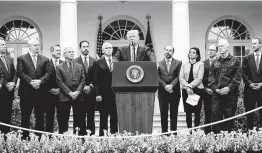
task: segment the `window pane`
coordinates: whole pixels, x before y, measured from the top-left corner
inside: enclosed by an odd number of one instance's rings
[[[112,57],[113,56],[114,57],[117,51],[118,47],[113,47]]]
[[[246,54],[245,50],[246,52],[245,46],[243,46],[241,47],[242,51],[241,56],[245,56]]]
[[[108,33],[109,34],[113,34],[114,32],[114,31],[109,25],[105,28],[104,32]]]
[[[115,21],[110,24],[115,31],[119,29],[119,26],[117,21]]]
[[[128,31],[132,29],[135,24],[133,22],[129,21],[128,20],[126,28]]]
[[[21,41],[29,40],[30,39],[35,38],[39,39],[39,34],[36,28],[34,28],[34,26],[23,20],[12,20],[14,21],[10,21],[4,25],[0,28],[0,33],[2,33],[1,36],[5,36],[5,39],[8,41],[20,40]]]
[[[247,28],[241,23],[238,21],[231,19],[226,19],[218,22],[211,28],[209,33],[208,40],[217,40],[217,38],[231,39],[236,40],[248,40],[250,39],[250,35]],[[217,34],[218,36],[215,35]]]
[[[233,46],[233,55],[236,56],[241,56],[241,46]]]
[[[144,35],[142,31],[139,26],[132,22],[133,21],[123,20],[116,20],[109,24],[104,30],[102,34],[103,38],[103,40],[115,40],[126,39],[126,37],[127,31],[131,30],[131,29],[140,31],[139,32],[139,34],[140,40],[144,40]],[[112,25],[112,29],[111,27]]]

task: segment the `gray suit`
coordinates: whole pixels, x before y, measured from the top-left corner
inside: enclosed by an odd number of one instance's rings
[[[73,112],[74,126],[80,128],[79,135],[83,135],[87,133],[85,132],[86,126],[85,127],[84,109],[84,100],[83,91],[82,93],[85,83],[85,77],[84,70],[83,66],[77,63],[73,62],[72,63],[72,72],[70,72],[67,62],[58,65],[56,71],[56,80],[57,84],[60,89],[59,100],[60,98],[60,103],[58,103],[58,115],[59,133],[67,132],[68,128],[68,124],[71,106],[73,107]],[[76,99],[74,100],[69,96],[69,92],[79,91],[80,93]],[[74,133],[76,132],[75,130]]]
[[[172,59],[170,67],[170,71],[168,72],[166,63],[165,59],[159,62],[158,73],[159,79],[158,77],[159,83],[158,96],[161,115],[161,122],[162,132],[167,132],[168,130],[168,108],[170,104],[170,114],[171,126],[171,130],[174,131],[177,129],[177,121],[178,109],[179,101],[181,96],[179,79],[179,75],[182,63],[182,62],[173,58]],[[172,84],[173,86],[173,93],[169,93],[165,90],[165,86],[168,84]]]

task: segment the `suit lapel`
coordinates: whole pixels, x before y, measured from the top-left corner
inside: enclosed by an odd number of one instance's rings
[[[80,64],[84,65],[83,61],[80,55],[78,58],[79,65]]]
[[[8,71],[5,66],[5,65],[0,57],[0,63],[4,69],[5,72],[8,73]],[[6,61],[7,63],[7,58]],[[9,66],[8,67],[9,69]]]
[[[169,74],[172,72],[175,66],[175,62],[176,63],[174,59],[172,58],[171,64],[170,67]]]
[[[209,59],[205,62],[207,62],[207,69],[209,70],[211,66],[210,63],[210,59]]]
[[[104,64],[107,69],[106,70],[110,72],[110,70],[105,57],[104,58]]]
[[[10,58],[6,58],[7,68],[8,66],[8,70],[10,73],[11,67],[11,59]]]
[[[53,70],[55,70],[55,67],[52,59],[49,59],[49,61],[51,64],[52,71]]]
[[[72,78],[74,78],[76,73],[76,63],[72,62]]]
[[[136,60],[137,61],[141,60],[140,59],[141,53],[142,51],[140,46],[138,45],[137,49]]]
[[[167,74],[168,74],[168,71],[165,59],[163,59],[161,63],[162,63],[162,65],[164,68]]]
[[[250,56],[249,60],[253,69],[254,69],[255,73],[258,73],[255,61],[255,57],[253,53],[252,56]]]
[[[259,65],[258,74],[260,74],[262,70],[262,65],[261,58],[262,60],[262,55],[261,53],[260,61]]]
[[[131,62],[131,52],[130,47],[129,45],[126,49],[125,47],[125,52],[129,62],[130,60]]]
[[[63,66],[66,71],[67,72],[69,77],[72,79],[73,79],[72,74],[70,74],[68,66],[66,62],[64,62]]]
[[[41,62],[42,58],[38,53],[37,57],[37,61],[36,68],[37,70]]]
[[[29,53],[27,53],[26,57],[31,64],[30,65],[34,68],[32,69],[36,70],[36,67],[35,69],[33,61]]]

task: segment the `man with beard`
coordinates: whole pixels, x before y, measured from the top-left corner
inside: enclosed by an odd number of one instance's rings
[[[220,54],[219,58],[215,60],[211,66],[208,81],[208,85],[212,90],[213,94],[212,101],[212,123],[223,119],[223,114],[225,119],[234,116],[237,107],[238,95],[238,87],[241,81],[241,65],[240,61],[229,53],[229,44],[226,39],[222,39],[218,41],[218,49]],[[231,131],[233,127],[233,120],[229,120],[231,121],[224,122],[220,124],[216,124],[212,126],[212,130],[216,133],[218,133],[222,130],[226,130]]]
[[[262,73],[261,50],[261,39],[259,38],[254,38],[252,41],[252,48],[254,52],[243,58],[242,71],[243,80],[245,84],[244,95],[244,100],[245,110],[247,111],[254,110],[256,103],[258,107],[262,106]],[[252,113],[247,115],[247,129],[253,129],[254,125],[254,113]],[[262,110],[259,110],[260,118],[260,124],[262,124]]]
[[[110,133],[115,134],[118,130],[118,124],[117,111],[115,98],[115,94],[112,88],[112,74],[113,68],[112,53],[113,47],[112,49],[112,44],[105,42],[102,47],[102,50],[104,54],[103,58],[97,60],[94,64],[94,72],[95,70],[94,77],[94,81],[96,89],[96,101],[98,102],[100,115],[100,125],[99,136],[104,136],[104,130],[108,130],[108,117],[110,114]]]
[[[68,124],[70,113],[71,105],[73,108],[73,114],[74,126],[80,128],[78,134],[81,135],[85,135],[86,131],[84,109],[85,111],[84,102],[83,90],[85,83],[85,78],[84,69],[82,65],[75,62],[73,62],[74,54],[74,50],[70,47],[66,47],[64,50],[64,56],[66,61],[61,64],[57,66],[56,73],[56,80],[57,84],[60,89],[59,95],[60,101],[57,106],[58,110],[58,114],[59,133],[63,133],[67,131],[68,131]]]
[[[151,51],[149,47],[141,46],[138,44],[139,38],[139,34],[138,30],[131,30],[127,32],[127,40],[129,40],[129,45],[127,46],[119,47],[116,54],[115,53],[114,60],[117,61],[132,61],[130,62],[139,61],[151,61],[155,62],[156,60],[155,54]]]
[[[89,130],[91,131],[90,135],[94,135],[95,133],[95,124],[94,119],[96,102],[95,97],[95,90],[93,81],[94,75],[93,77],[94,71],[93,65],[95,61],[95,59],[89,55],[90,51],[89,41],[84,40],[79,43],[81,54],[78,58],[74,59],[74,62],[81,64],[84,68],[85,75],[86,81],[83,91],[85,96],[84,97],[85,103],[84,103],[86,118],[87,116],[87,125],[86,123],[87,130]]]
[[[204,86],[205,92],[203,95],[204,106],[205,118],[205,124],[207,124],[211,123],[212,111],[212,97],[213,93],[211,89],[208,86],[208,81],[210,68],[212,64],[212,63],[216,58],[216,54],[218,49],[216,45],[211,45],[210,47],[209,45],[208,52],[209,57],[208,59],[204,61],[204,75],[203,80],[202,82]],[[211,126],[207,126],[209,127],[205,127],[205,132],[206,134],[210,132],[211,132]]]
[[[168,130],[168,109],[170,106],[170,111],[171,131],[176,131],[177,129],[177,121],[178,111],[179,101],[181,96],[179,78],[180,69],[182,64],[182,62],[172,57],[174,53],[174,48],[169,45],[164,48],[165,56],[165,58],[159,62],[158,73],[159,79],[158,77],[159,83],[158,96],[161,115],[161,122],[162,132],[167,132]]]
[[[20,105],[22,117],[21,126],[25,128],[29,128],[29,123],[31,114],[33,109],[34,109],[36,121],[35,129],[37,130],[44,131],[44,105],[45,105],[44,101],[47,90],[46,84],[50,77],[49,62],[48,58],[44,56],[39,54],[40,46],[39,40],[35,39],[31,39],[28,41],[29,51],[27,54],[19,56],[17,59],[17,74],[20,80],[20,83],[18,93],[20,97]],[[23,131],[23,139],[27,138],[29,134],[28,131]]]
[[[0,75],[0,122],[7,123],[5,124],[10,124],[11,122],[12,107],[14,96],[14,90],[17,80],[16,72],[13,60],[9,57],[6,56],[7,48],[6,43],[3,38],[0,37],[0,71],[2,72]],[[2,133],[8,133],[10,129],[6,126],[0,126],[0,129]]]
[[[54,125],[54,121],[55,107],[58,103],[59,99],[58,94],[59,96],[59,90],[60,90],[56,83],[56,71],[55,73],[56,67],[64,61],[60,60],[61,54],[61,50],[60,45],[55,45],[50,48],[50,51],[52,56],[50,60],[49,58],[50,74],[50,78],[47,83],[48,89],[46,101],[45,106],[46,120],[46,131],[49,132],[53,132]]]

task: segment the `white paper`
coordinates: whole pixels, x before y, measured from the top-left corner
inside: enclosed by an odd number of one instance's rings
[[[196,94],[192,94],[188,95],[188,97],[186,101],[186,103],[191,104],[189,105],[196,106],[197,105],[200,98],[200,96]]]

